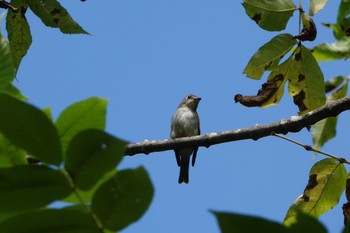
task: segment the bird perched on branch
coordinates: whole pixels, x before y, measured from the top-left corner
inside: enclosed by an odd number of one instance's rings
[[[191,94],[185,97],[181,102],[171,120],[171,131],[170,136],[172,139],[177,138],[194,136],[200,134],[200,122],[198,114],[196,110],[201,99],[201,98]],[[192,162],[192,166],[194,166],[198,149],[198,147],[194,148],[176,149],[175,154],[177,163],[180,168],[180,172],[178,182],[183,184],[183,182],[188,183],[189,181],[189,169],[190,157],[193,152]]]

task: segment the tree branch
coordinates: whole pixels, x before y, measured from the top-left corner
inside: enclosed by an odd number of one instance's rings
[[[155,152],[170,150],[177,148],[198,147],[196,146],[208,147],[212,145],[229,142],[248,139],[258,140],[263,137],[270,136],[273,134],[286,134],[290,132],[298,132],[304,128],[313,125],[319,121],[329,117],[336,116],[342,112],[350,109],[350,96],[348,96],[338,100],[330,102],[323,106],[302,116],[293,116],[287,120],[281,120],[278,122],[269,124],[257,125],[247,128],[205,134],[197,136],[163,140],[151,140],[153,141],[145,140],[144,142],[132,143],[128,144],[126,148],[125,154],[130,156],[142,153],[147,154]]]

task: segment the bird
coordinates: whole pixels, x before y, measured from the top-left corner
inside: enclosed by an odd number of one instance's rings
[[[193,94],[189,94],[183,98],[177,109],[171,119],[171,130],[170,135],[171,139],[200,135],[200,120],[197,112],[197,108],[201,98]],[[189,171],[190,157],[193,153],[192,162],[192,166],[194,166],[197,154],[198,147],[193,148],[175,149],[175,155],[177,164],[180,168],[180,172],[178,180],[178,184],[185,183],[189,183]]]

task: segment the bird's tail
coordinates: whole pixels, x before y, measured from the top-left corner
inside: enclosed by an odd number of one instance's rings
[[[185,159],[182,159],[181,165],[180,168],[180,172],[179,176],[178,183],[189,183],[189,167],[190,159],[189,157]]]

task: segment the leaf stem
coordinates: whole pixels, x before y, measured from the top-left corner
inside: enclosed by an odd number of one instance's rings
[[[306,150],[308,151],[312,151],[316,153],[322,154],[329,157],[339,161],[341,163],[343,163],[350,164],[350,161],[345,159],[345,158],[338,157],[329,153],[322,151],[312,147],[313,146],[303,144],[299,142],[286,137],[279,134],[273,133],[272,134],[272,135],[285,140],[293,143],[302,147]]]
[[[80,203],[81,206],[85,209],[86,213],[90,215],[97,226],[101,233],[105,233],[103,225],[98,218],[89,205],[87,205],[83,198],[76,187],[72,178],[66,170],[62,169],[61,171],[64,173],[68,180],[71,188],[72,189],[74,194]]]

